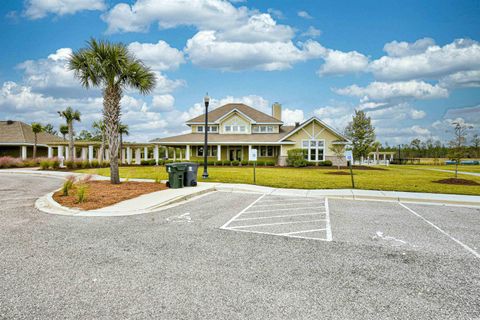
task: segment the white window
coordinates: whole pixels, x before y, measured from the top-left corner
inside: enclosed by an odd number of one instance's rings
[[[204,127],[202,126],[197,126],[197,132],[203,132]]]
[[[315,140],[311,139],[313,140],[302,140],[302,147],[303,149],[307,149],[306,160],[309,161],[325,161],[324,146],[325,145],[324,140]]]
[[[227,132],[231,132],[232,131],[232,127],[229,125],[227,125],[224,127],[226,133]]]
[[[217,132],[218,131],[218,127],[216,126],[210,126],[209,129],[209,131],[213,132]]]
[[[260,126],[260,132],[265,133],[267,131],[266,126]]]
[[[267,126],[267,132],[272,133],[273,131],[273,126]]]
[[[257,150],[259,150],[259,156],[262,157],[273,157],[274,155],[274,146],[256,146]]]
[[[241,132],[245,132],[246,131],[246,127],[244,126],[239,126],[239,131]]]

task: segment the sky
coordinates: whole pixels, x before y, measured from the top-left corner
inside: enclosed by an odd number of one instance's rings
[[[122,122],[129,125],[131,135],[125,140],[139,142],[182,133],[189,129],[183,123],[205,111],[201,101],[207,92],[211,98],[211,109],[229,102],[242,102],[270,114],[272,104],[277,101],[283,105],[282,117],[285,123],[301,122],[315,116],[342,132],[356,110],[363,110],[372,118],[378,141],[392,145],[409,142],[415,138],[449,140],[452,134],[451,122],[460,121],[470,125],[469,136],[480,131],[480,1],[413,1],[334,1],[285,0],[281,1],[154,0],[111,1],[107,0],[0,0],[0,120],[51,123],[57,128],[63,122],[56,112],[70,106],[81,111],[83,120],[76,125],[76,131],[91,129],[92,122],[101,118],[102,102],[100,89],[84,89],[67,68],[68,57],[74,51],[84,47],[90,38],[123,43],[157,75],[157,85],[151,94],[143,96],[132,90],[126,90],[121,102]]]

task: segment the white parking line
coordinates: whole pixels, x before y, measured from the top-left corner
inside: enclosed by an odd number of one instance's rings
[[[325,219],[315,219],[317,220],[298,221],[286,222],[270,223],[262,224],[248,225],[236,226],[227,228],[230,229],[247,228],[254,227],[264,226],[279,225],[291,224],[302,223],[317,222],[321,221],[325,221]]]
[[[333,240],[331,228],[330,218],[329,211],[329,207],[328,198],[325,198],[325,202],[326,220],[326,235],[327,241],[331,241]]]
[[[326,212],[318,212],[314,213],[307,213],[301,214],[283,215],[270,216],[256,217],[246,218],[236,219],[235,221],[255,220],[259,219],[276,218],[291,217],[298,216],[315,215],[319,215],[324,213]]]
[[[280,236],[280,237],[293,238],[303,239],[312,240],[323,241],[327,241],[327,240],[322,238],[308,237],[301,236],[289,235],[278,234],[274,233],[266,232],[251,230],[231,229],[227,228],[225,230],[233,231],[238,232],[251,233],[267,235]]]
[[[305,205],[305,201],[301,202],[296,202],[284,203],[266,204],[257,204],[254,206],[255,208],[260,207],[280,206],[298,205],[301,204],[301,205]],[[318,202],[318,206],[323,206],[323,202]],[[308,205],[315,204],[316,203],[309,202]],[[258,203],[262,203],[264,202],[260,202]]]
[[[290,235],[304,233],[319,231],[323,231],[327,229],[325,228],[321,229],[317,229],[305,230],[293,232],[283,233],[280,235]]]
[[[470,247],[452,236],[431,222],[422,216],[405,205],[399,202],[400,206],[404,207],[406,209],[411,213],[420,218],[445,235],[460,245],[466,250],[471,253],[476,257],[480,259],[480,254]]]
[[[317,209],[320,207],[300,207],[298,208],[285,208],[281,209],[265,210],[256,210],[248,211],[248,213],[253,213],[270,212],[280,211],[291,210],[295,210],[312,209]]]
[[[233,217],[223,225],[219,228],[222,229],[223,229],[229,224],[233,221],[239,216],[246,211],[257,202],[261,200],[262,198],[266,196],[266,194],[263,194],[249,205],[241,211],[236,215]]]

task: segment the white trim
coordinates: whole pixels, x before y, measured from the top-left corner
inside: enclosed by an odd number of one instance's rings
[[[238,146],[251,144],[252,145],[293,145],[296,143],[292,141],[276,142],[249,141],[243,142],[234,141],[228,142],[222,142],[210,141],[209,139],[209,144],[232,145],[238,145]],[[202,145],[205,143],[203,142],[193,142],[189,141],[185,142],[167,142],[156,141],[151,143],[153,144],[166,145],[177,145],[181,146],[189,144],[190,145]]]
[[[34,146],[34,143],[0,143],[0,146],[30,146]],[[37,143],[37,147],[46,147],[53,146],[55,145],[41,144]]]
[[[301,142],[301,148],[302,150],[306,149],[307,150],[307,160],[305,161],[314,162],[325,161],[326,153],[326,143],[325,139],[302,139]],[[317,150],[316,158],[317,159],[313,160],[310,159],[312,147],[310,145],[311,140],[316,142],[316,146],[314,150]],[[321,160],[319,159],[318,158],[318,150],[321,149],[323,150],[323,156]],[[323,148],[319,148],[318,146],[318,142],[320,141],[323,141]],[[306,141],[308,142],[308,147],[306,148],[303,146],[303,142]]]
[[[213,123],[215,123],[219,124],[222,120],[228,117],[228,116],[236,111],[237,112],[243,116],[252,123],[255,124],[256,124],[256,121],[251,118],[236,108],[235,108],[231,110],[230,111],[219,118]]]
[[[273,223],[256,224],[252,225],[247,225],[239,226],[227,227],[230,229],[249,228],[254,227],[258,227],[276,225],[295,224],[301,223],[305,223],[316,222],[325,221],[325,219],[316,219],[316,220],[296,221],[281,222]]]
[[[325,123],[316,117],[315,116],[301,124],[295,129],[280,139],[279,142],[281,142],[296,133],[301,129],[302,129],[307,125],[313,121],[317,121],[323,126],[339,137],[346,140],[348,142],[349,142],[348,138],[343,135],[336,130]]]
[[[322,212],[317,212],[313,213],[308,213],[298,214],[280,215],[271,216],[253,217],[236,219],[235,221],[246,221],[250,220],[267,219],[281,218],[292,217],[301,216],[316,215],[320,215],[324,213]]]

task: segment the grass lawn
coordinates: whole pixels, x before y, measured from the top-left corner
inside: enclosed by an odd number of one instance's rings
[[[395,166],[391,165],[383,170],[354,170],[356,188],[361,189],[420,192],[445,193],[480,195],[480,186],[471,186],[440,184],[432,182],[438,180],[452,178],[453,174],[447,173],[416,169],[412,166]],[[319,189],[351,188],[350,175],[332,175],[327,172],[337,171],[336,167],[326,168],[291,168],[257,167],[257,185],[285,188]],[[249,184],[253,183],[253,167],[217,167],[211,166],[209,170],[209,182],[245,183]],[[120,167],[120,174],[122,178],[128,178],[167,179],[168,177],[165,167],[141,166],[137,167]],[[109,175],[109,168],[89,169],[77,170],[79,172],[103,175]],[[480,177],[464,176],[465,179],[473,180],[480,184]],[[202,168],[199,168],[198,180],[201,181]]]
[[[405,167],[416,168],[420,168],[439,169],[446,170],[455,171],[455,165],[428,165],[412,166],[408,165]],[[459,165],[458,167],[458,171],[470,172],[475,173],[480,173],[480,165]]]

